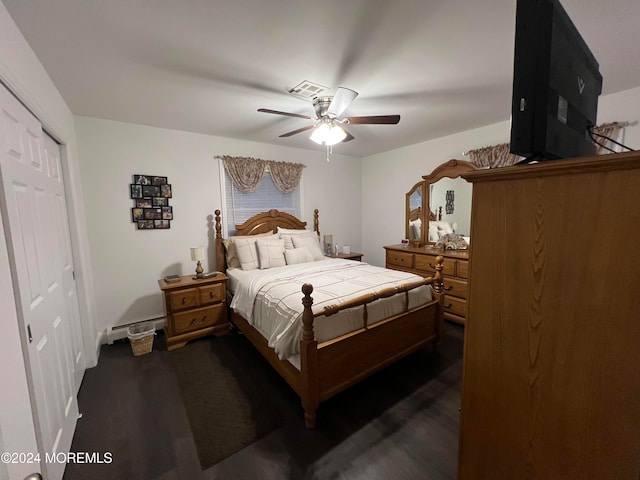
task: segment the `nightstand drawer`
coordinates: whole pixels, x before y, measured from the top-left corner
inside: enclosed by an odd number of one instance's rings
[[[415,259],[415,269],[420,270],[427,272],[431,272],[435,273],[436,260],[437,256],[433,255],[418,255]],[[455,275],[455,260],[444,258],[443,266],[442,275]]]
[[[225,290],[225,283],[219,283],[200,287],[198,288],[199,296],[201,305],[205,305],[213,303],[219,303],[224,301],[226,293]]]
[[[447,277],[443,278],[444,287],[444,291],[446,295],[446,299],[450,298],[450,296],[460,297],[466,299],[468,295],[468,285],[466,281],[459,280]]]
[[[198,290],[195,288],[188,288],[175,291],[168,294],[169,300],[171,307],[172,311],[181,310],[181,309],[190,308],[198,305]]]
[[[387,265],[397,266],[407,268],[413,268],[413,264],[414,256],[412,253],[393,251],[387,251],[386,259]]]
[[[226,306],[222,304],[214,306],[196,309],[186,312],[175,314],[173,318],[174,324],[174,333],[179,334],[197,330],[206,327],[213,326],[226,320],[226,314],[225,310]]]

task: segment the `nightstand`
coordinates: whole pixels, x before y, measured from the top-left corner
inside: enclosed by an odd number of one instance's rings
[[[214,278],[194,280],[192,275],[180,277],[179,281],[167,282],[163,279],[157,280],[164,297],[164,306],[166,317],[165,333],[168,351],[185,346],[188,341],[212,334],[217,336],[226,334],[230,332],[230,325],[227,320],[226,291],[226,283],[228,278],[223,274],[218,274]]]
[[[352,252],[348,254],[343,253],[339,253],[334,255],[331,255],[328,257],[333,258],[349,259],[352,260],[361,261],[363,255],[364,254],[355,252]]]

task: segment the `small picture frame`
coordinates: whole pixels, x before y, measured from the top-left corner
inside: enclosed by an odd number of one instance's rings
[[[170,222],[169,220],[159,219],[155,220],[154,221],[154,228],[157,229],[169,229],[170,227]]]
[[[168,180],[167,177],[159,176],[153,176],[152,179],[152,185],[162,185],[167,184]]]
[[[144,219],[144,209],[142,208],[132,208],[132,221],[135,222]]]
[[[170,184],[162,184],[164,185],[160,185],[160,194],[155,196],[161,196],[165,198],[172,198],[172,189]]]
[[[145,175],[135,174],[133,178],[134,178],[134,184],[145,185],[151,185],[152,183],[152,177]]]
[[[150,208],[154,206],[151,198],[144,198],[140,199],[136,199],[136,205],[134,205],[138,208]]]
[[[153,220],[158,219],[162,219],[162,209],[160,208],[145,208],[144,211],[144,219]]]
[[[160,195],[160,186],[154,185],[143,185],[141,186],[142,190],[142,196],[145,197],[159,197]]]
[[[139,230],[152,229],[154,229],[154,220],[138,220],[137,224]]]
[[[168,206],[168,198],[162,197],[153,197],[152,201],[152,205],[148,206],[161,207]]]
[[[141,198],[143,197],[142,190],[142,186],[139,184],[130,184],[130,198],[135,199]]]
[[[172,220],[173,218],[172,206],[168,206],[164,207],[161,207],[162,211],[162,219],[167,220]]]

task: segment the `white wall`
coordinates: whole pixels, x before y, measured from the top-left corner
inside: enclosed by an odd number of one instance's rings
[[[368,262],[377,265],[384,266],[385,260],[384,245],[398,244],[405,234],[405,195],[414,184],[440,164],[451,159],[469,160],[461,153],[478,148],[508,142],[510,133],[510,121],[505,121],[492,125],[413,145],[365,158],[362,162],[362,228],[363,252]],[[626,128],[624,143],[634,149],[640,149],[640,127],[637,123],[640,118],[640,87],[635,89],[599,98],[598,124],[614,121],[636,122],[636,124]]]
[[[313,228],[313,209],[320,209],[320,232],[333,234],[335,242],[350,244],[355,252],[361,247],[360,214],[360,159],[334,155],[328,164],[323,150],[310,151],[111,121],[79,116],[76,120],[89,239],[91,246],[91,261],[94,272],[99,329],[163,315],[162,299],[157,280],[168,273],[192,274],[196,266],[190,259],[189,246],[209,245],[207,270],[215,270],[215,259],[211,216],[222,204],[219,187],[219,161],[214,156],[224,154],[302,163],[306,165],[303,175],[303,219]],[[169,230],[138,231],[131,220],[133,202],[129,197],[129,185],[134,174],[166,176],[172,187],[174,219]]]

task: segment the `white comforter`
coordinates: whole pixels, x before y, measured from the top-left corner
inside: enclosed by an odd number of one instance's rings
[[[340,303],[364,294],[420,280],[422,277],[413,274],[377,267],[361,262],[339,259],[327,259],[320,261],[261,270],[242,271],[238,270],[228,270],[234,292],[231,308],[241,315],[262,334],[281,359],[289,359],[299,354],[299,341],[302,330],[302,285],[307,282],[313,285],[313,313],[320,311],[326,306]],[[314,331],[317,341],[322,342],[362,327],[362,307],[356,307],[328,317],[317,317],[314,322]],[[404,294],[373,302],[368,307],[368,323],[374,323],[402,311],[404,304]],[[409,297],[409,308],[414,308],[433,299],[430,286],[422,286],[411,291]]]

